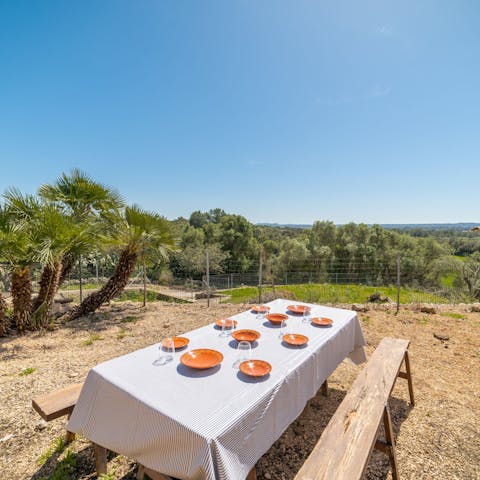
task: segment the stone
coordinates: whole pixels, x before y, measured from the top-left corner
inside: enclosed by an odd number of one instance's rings
[[[12,438],[13,438],[13,434],[8,434],[6,435],[0,439],[0,443],[2,443],[6,442]]]
[[[448,341],[450,337],[444,334],[438,333],[434,333],[433,336],[437,339],[442,341]]]
[[[422,305],[420,309],[420,312],[430,314],[435,314],[437,313],[436,308],[430,305],[431,306],[426,305]]]
[[[270,473],[268,472],[267,471],[264,475],[265,479],[270,480],[272,479],[272,477]]]
[[[351,309],[358,312],[365,312],[369,311],[369,307],[367,305],[361,304],[352,304]]]
[[[168,323],[164,323],[163,326],[163,328],[169,328],[170,326],[170,324]]]
[[[471,312],[475,312],[480,313],[480,304],[473,304],[470,308],[470,310]]]
[[[42,420],[39,420],[35,425],[34,430],[37,431],[41,431],[47,428],[48,425],[46,421]]]

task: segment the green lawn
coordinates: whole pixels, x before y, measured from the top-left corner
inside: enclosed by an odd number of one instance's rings
[[[392,301],[396,301],[397,292],[396,287],[376,287],[360,285],[324,284],[301,284],[297,285],[277,286],[276,290],[278,294],[282,291],[290,292],[295,295],[296,299],[300,301],[319,303],[366,303],[369,296],[374,292],[378,292],[389,297]],[[410,303],[414,302],[431,303],[448,303],[448,299],[435,295],[407,288],[402,288],[400,296],[401,303]],[[251,301],[258,297],[258,289],[255,287],[242,287],[229,290],[223,290],[219,292],[230,296],[230,302],[237,303],[243,303]],[[264,292],[272,292],[271,286],[263,289]]]

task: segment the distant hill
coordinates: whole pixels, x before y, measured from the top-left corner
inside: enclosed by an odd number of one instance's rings
[[[447,230],[466,231],[472,229],[473,227],[480,226],[480,223],[470,222],[472,223],[447,223],[403,224],[381,224],[379,225],[386,229],[409,230],[421,229],[430,230]],[[307,229],[313,226],[309,224],[289,224],[267,223],[257,223],[258,226],[265,226],[277,228],[286,228]]]

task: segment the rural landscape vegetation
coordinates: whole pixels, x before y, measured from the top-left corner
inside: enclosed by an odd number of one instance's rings
[[[0,480],[332,480],[480,480],[480,188],[479,2],[462,1],[218,1],[98,0],[77,2],[19,0],[0,3],[0,414]]]
[[[295,299],[339,303],[376,301],[393,302],[398,290],[401,302],[468,303],[480,300],[480,236],[474,229],[436,228],[386,229],[379,225],[351,224],[336,226],[332,221],[319,220],[310,228],[303,228],[254,225],[241,215],[227,213],[219,208],[207,212],[195,211],[188,218],[166,219],[158,212],[147,212],[137,205],[127,206],[115,188],[106,186],[77,169],[48,184],[41,185],[35,194],[25,194],[12,187],[4,194],[0,212],[0,233],[1,287],[4,292],[0,300],[0,334],[47,328],[55,318],[52,314],[55,296],[62,289],[76,291],[81,283],[86,295],[63,314],[63,320],[77,318],[94,312],[103,304],[121,296],[144,301],[157,298],[150,286],[155,284],[214,294],[218,291],[225,298],[235,302],[253,301],[261,295],[274,295],[277,289]],[[124,291],[133,277],[143,282],[143,290]]]

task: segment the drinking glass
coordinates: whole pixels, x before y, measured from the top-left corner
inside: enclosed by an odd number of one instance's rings
[[[244,361],[250,360],[251,356],[251,346],[250,342],[245,341],[241,341],[238,343],[237,352],[237,360],[234,362],[233,367],[238,369],[240,364]]]
[[[304,310],[303,315],[302,322],[305,323],[309,323],[310,321],[310,308],[308,307]]]
[[[266,311],[262,310],[258,312],[256,318],[260,320],[264,319],[266,314],[268,311],[268,310]],[[261,305],[261,307],[264,307],[264,305]]]
[[[219,335],[221,337],[227,337],[231,335],[232,330],[236,329],[235,328],[235,322],[232,320],[228,319],[224,319],[223,321],[222,319],[222,324],[221,331]]]
[[[159,348],[161,352],[165,353],[162,355],[153,362],[153,365],[157,366],[161,366],[166,364],[172,361],[174,357],[175,351],[174,340],[171,338],[167,338],[160,344]]]
[[[279,330],[279,338],[282,339],[283,337],[287,333],[288,321],[290,319],[283,319],[281,322]]]

